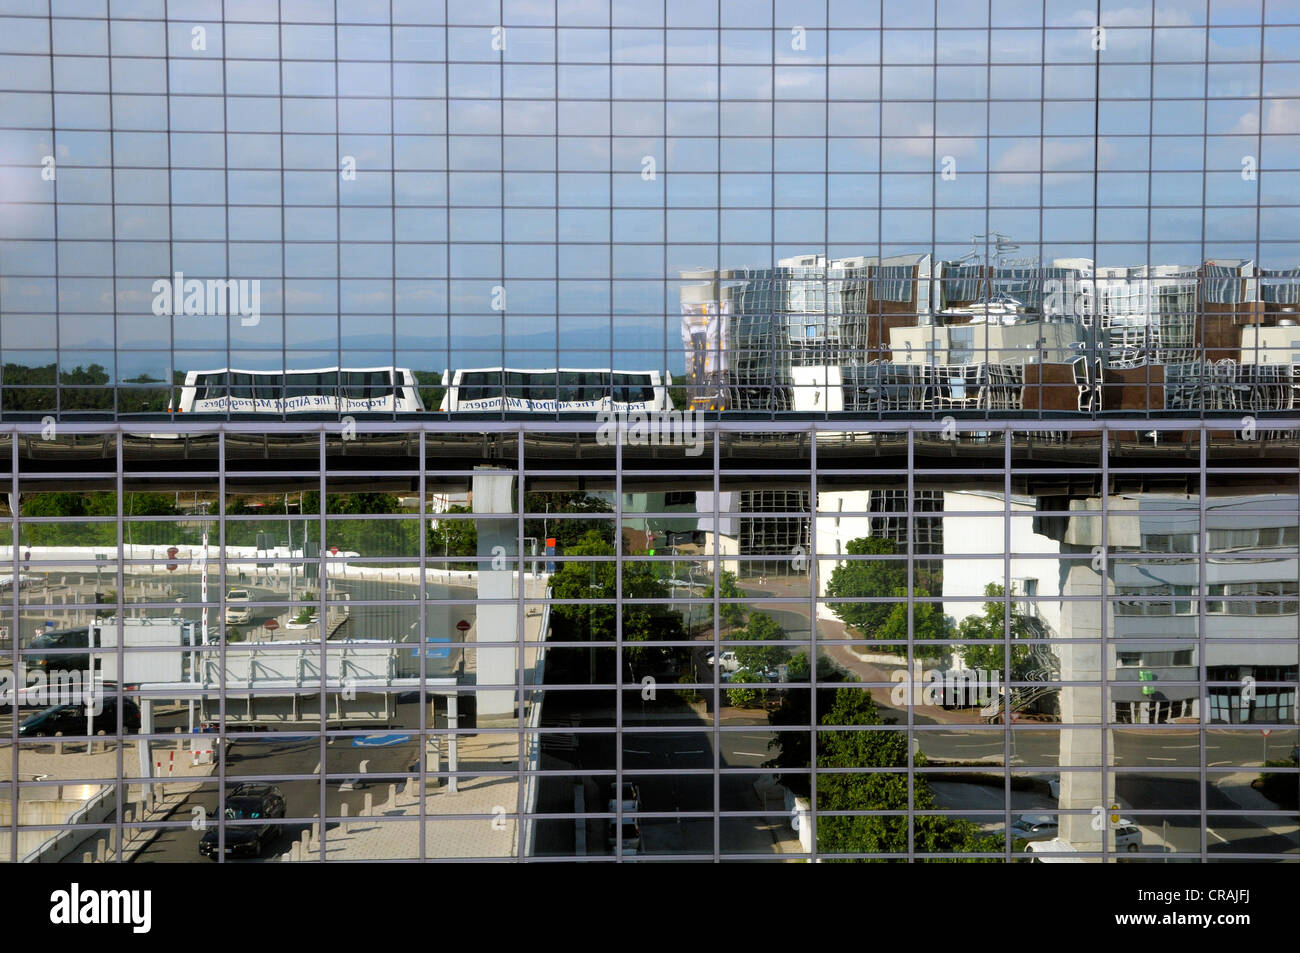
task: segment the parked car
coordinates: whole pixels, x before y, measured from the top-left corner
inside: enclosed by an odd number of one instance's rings
[[[737,671],[740,667],[734,651],[729,650],[727,651],[722,651],[716,660],[713,652],[708,653],[706,657],[708,664],[711,666],[717,665],[722,672],[733,673]]]
[[[1013,837],[1029,842],[1050,840],[1057,837],[1059,829],[1058,819],[1055,815],[1041,814],[1026,814],[1019,817],[1012,825],[1010,830]]]
[[[239,625],[249,623],[252,618],[252,609],[248,604],[251,598],[248,589],[230,589],[226,596],[226,606],[224,619],[226,625]]]
[[[227,796],[224,813],[225,819],[233,821],[262,821],[258,824],[225,825],[225,856],[262,856],[266,846],[278,838],[281,827],[268,821],[284,818],[286,812],[285,799],[276,786],[254,783],[243,783]],[[205,833],[199,842],[199,853],[215,860],[220,849],[220,830],[214,826]]]
[[[42,737],[60,734],[67,736],[86,736],[88,726],[88,712],[84,703],[51,706],[26,718],[19,724],[18,737]],[[118,699],[115,695],[102,698],[90,724],[95,732],[116,733],[118,721],[117,714]],[[124,733],[137,733],[141,726],[139,706],[125,698],[122,705],[122,723]]]
[[[1124,849],[1128,852],[1138,852],[1142,845],[1142,834],[1140,829],[1131,819],[1121,818],[1115,832],[1114,850]]]
[[[616,846],[616,824],[612,819],[608,825],[607,846],[611,853],[626,855],[636,855],[640,850],[641,837],[638,823],[634,820],[625,820],[622,826],[621,844]]]
[[[44,655],[34,650],[58,650],[89,649],[89,629],[87,625],[79,628],[47,631],[35,637],[30,644],[31,651],[26,658],[27,669],[39,669],[47,674],[56,671],[75,671],[84,672],[90,668],[90,653],[60,652]]]
[[[622,811],[626,814],[633,814],[641,811],[641,801],[639,788],[635,783],[624,782],[622,786]],[[606,812],[616,814],[619,809],[619,804],[615,794],[615,787],[612,783],[607,787],[606,798]]]
[[[1026,859],[1038,863],[1082,863],[1083,859],[1077,856],[1077,850],[1068,842],[1055,837],[1050,839],[1031,842],[1025,846],[1024,851],[1031,856]]]

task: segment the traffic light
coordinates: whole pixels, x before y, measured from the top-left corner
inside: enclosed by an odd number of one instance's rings
[[[1155,673],[1149,670],[1139,670],[1139,682],[1148,683],[1155,681]],[[1142,689],[1143,694],[1148,696],[1156,694],[1155,685],[1143,684]]]

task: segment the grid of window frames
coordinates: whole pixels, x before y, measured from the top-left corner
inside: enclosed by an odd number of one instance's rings
[[[0,708],[0,857],[10,860],[673,859],[1271,860],[1300,850],[1297,748],[1297,441],[1300,424],[1299,5],[1281,0],[878,0],[415,2],[411,0],[0,0],[0,458],[13,537],[0,551]],[[589,420],[600,411],[708,411],[612,430]]]
[[[348,436],[339,425],[159,424],[166,432],[138,434],[121,425],[67,424],[51,439],[34,422],[3,431],[12,544],[0,548],[7,574],[1,619],[9,695],[0,763],[10,813],[0,831],[9,862],[65,857],[93,861],[518,859],[931,860],[961,855],[991,863],[1040,857],[1130,862],[1288,857],[1300,849],[1296,578],[1300,444],[1293,438],[1260,442],[1244,464],[1239,435],[1169,420],[1150,433],[1113,427],[1050,433],[1002,424],[954,431],[919,422],[864,430],[712,424],[678,445],[603,440],[595,424],[375,425]]]

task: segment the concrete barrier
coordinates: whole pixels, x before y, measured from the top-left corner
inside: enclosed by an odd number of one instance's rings
[[[20,863],[58,863],[71,854],[89,838],[97,835],[94,831],[66,829],[55,833],[41,845],[21,857]],[[101,791],[63,821],[66,825],[102,823],[117,811],[117,789],[115,784],[104,785]],[[103,839],[97,841],[96,854],[102,857]]]

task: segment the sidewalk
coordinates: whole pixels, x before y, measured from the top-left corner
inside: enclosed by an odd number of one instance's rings
[[[449,792],[447,779],[430,779],[424,800],[425,808],[425,858],[514,857],[518,846],[518,776],[459,777],[457,794]],[[325,834],[327,860],[419,859],[421,831],[419,795],[405,788],[388,785],[374,791],[373,815],[329,826]],[[514,736],[484,735],[460,741],[459,770],[517,771],[518,741]],[[312,841],[310,859],[316,860],[320,841]],[[281,859],[293,859],[290,852]]]

